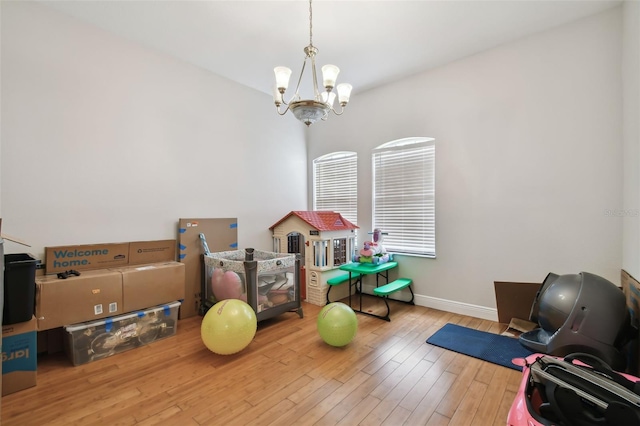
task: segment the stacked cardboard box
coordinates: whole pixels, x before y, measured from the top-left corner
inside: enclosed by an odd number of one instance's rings
[[[33,317],[30,321],[4,326],[2,328],[2,396],[10,394],[36,385],[37,364],[36,331],[36,321]]]
[[[54,247],[47,247],[45,253],[46,275],[36,276],[36,309],[37,329],[41,332],[54,332],[57,328],[89,323],[109,318],[108,324],[113,318],[134,313],[138,317],[151,307],[171,305],[176,317],[185,293],[185,265],[176,261],[177,240],[150,241]],[[82,352],[79,343],[75,343],[73,353]]]
[[[66,279],[60,279],[55,275],[47,275],[36,278],[36,315],[38,322],[38,330],[43,331],[71,324],[105,318],[147,308],[156,305],[184,299],[184,265],[178,262],[163,262],[152,264],[82,272],[80,276],[71,276]]]

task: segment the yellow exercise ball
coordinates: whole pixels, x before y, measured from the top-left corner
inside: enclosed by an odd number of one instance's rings
[[[229,355],[239,352],[249,345],[256,333],[257,329],[257,318],[253,309],[244,301],[237,299],[227,299],[217,303],[207,311],[202,321],[201,328],[201,338],[206,347],[213,352],[222,355]]]

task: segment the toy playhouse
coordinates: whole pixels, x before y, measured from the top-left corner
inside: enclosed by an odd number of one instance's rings
[[[212,293],[217,301],[228,299],[239,299],[248,303],[254,310],[259,321],[279,315],[285,312],[294,311],[302,318],[303,314],[299,289],[299,260],[295,254],[274,253],[247,248],[242,250],[209,253],[204,256],[205,266],[208,270],[207,275],[212,277],[208,283],[210,287],[208,292]]]
[[[348,263],[353,259],[356,253],[356,230],[358,226],[345,219],[340,213],[329,211],[291,211],[270,228],[273,234],[273,241],[274,251],[281,253],[299,253],[302,260],[301,283],[304,298],[307,302],[320,306],[324,306],[326,302],[327,280],[345,273],[338,268],[343,264]],[[336,297],[347,297],[347,288],[341,289],[346,294]]]

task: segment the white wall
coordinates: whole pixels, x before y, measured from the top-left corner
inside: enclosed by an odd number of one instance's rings
[[[1,66],[2,114],[1,210],[3,231],[33,244],[30,249],[10,243],[5,244],[5,252],[30,252],[42,259],[45,246],[177,238],[177,220],[182,217],[238,217],[239,246],[271,250],[270,226],[291,210],[307,208],[306,148],[302,123],[276,115],[270,97],[154,51],[145,48],[30,2],[2,2],[2,62]]]
[[[622,219],[605,213],[622,209],[621,8],[616,9],[514,42],[366,93],[355,93],[344,117],[334,117],[309,132],[309,160],[335,150],[357,150],[359,159],[359,226],[366,232],[371,230],[371,148],[388,141],[411,136],[427,136],[436,138],[436,188],[437,260],[400,256],[400,275],[414,278],[417,303],[495,319],[493,280],[541,282],[549,271],[561,274],[589,271],[619,284],[622,255]]]
[[[623,222],[623,268],[635,278],[640,279],[640,174],[638,168],[640,161],[640,36],[640,2],[627,0],[624,4],[623,31],[623,112],[624,168],[623,195],[624,199]]]

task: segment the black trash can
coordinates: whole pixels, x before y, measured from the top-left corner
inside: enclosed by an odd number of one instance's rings
[[[8,325],[27,321],[31,320],[34,313],[35,299],[35,281],[36,259],[28,254],[6,254],[4,257],[4,292],[3,325]]]

